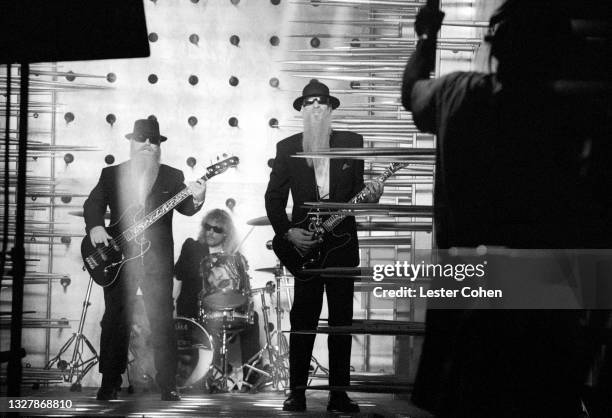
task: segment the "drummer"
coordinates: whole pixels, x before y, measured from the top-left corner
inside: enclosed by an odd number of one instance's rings
[[[236,230],[231,216],[225,211],[221,209],[214,209],[206,214],[201,223],[201,228],[197,241],[189,237],[183,244],[179,258],[175,266],[174,272],[176,279],[182,282],[180,293],[176,302],[176,315],[196,319],[200,317],[199,306],[199,301],[206,296],[225,289],[240,290],[246,294],[250,292],[249,278],[247,274],[248,266],[246,259],[241,253],[235,252],[238,244]],[[240,333],[240,343],[242,363],[246,364],[260,349],[258,314],[253,312],[253,324],[247,324],[245,329]],[[244,368],[244,380],[254,388],[259,376],[255,373],[251,372],[247,379],[248,368]],[[248,298],[245,304],[234,310],[243,314],[251,311],[252,301]],[[216,341],[215,347],[220,347],[218,334],[221,330],[208,329]],[[224,259],[232,255],[231,263],[223,263]],[[218,362],[218,353],[215,353],[215,361]],[[261,364],[253,366],[260,368]]]

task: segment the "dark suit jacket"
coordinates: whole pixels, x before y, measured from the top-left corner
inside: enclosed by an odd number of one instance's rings
[[[304,202],[311,201],[317,201],[317,190],[314,169],[308,166],[306,159],[290,157],[302,151],[302,134],[298,133],[281,141],[277,145],[277,151],[265,196],[266,211],[276,234],[284,234],[290,227],[300,225],[307,217],[308,210],[301,207]],[[363,175],[364,165],[363,160],[337,159],[330,159],[330,196],[329,201],[338,202],[347,202],[364,187]],[[359,264],[358,244],[354,217],[348,217],[333,231],[350,233],[352,237],[350,244],[334,253],[335,257],[327,261],[327,266],[354,266]],[[363,147],[363,136],[347,131],[332,131],[330,142],[330,148],[351,147]],[[286,212],[289,190],[293,199],[292,222],[288,219]]]
[[[111,216],[110,225],[115,226],[117,233],[122,232],[134,223],[137,210],[139,206],[135,199],[137,195],[133,185],[130,181],[129,161],[121,164],[104,168],[97,184],[84,204],[84,215],[87,233],[95,226],[104,226],[104,215],[108,206]],[[174,256],[173,252],[172,219],[173,211],[171,210],[146,230],[143,236],[152,243],[145,256],[145,270],[147,274],[160,275],[172,277]],[[183,174],[180,170],[161,164],[158,175],[146,200],[144,209],[137,215],[144,216],[167,201],[185,187]],[[200,210],[194,206],[191,195],[175,208],[181,213],[190,216]],[[132,254],[132,248],[127,247],[128,254]]]

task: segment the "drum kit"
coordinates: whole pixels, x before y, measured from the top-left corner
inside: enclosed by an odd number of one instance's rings
[[[220,254],[204,259],[216,285],[198,295],[198,318],[177,317],[174,324],[178,350],[177,385],[179,389],[201,388],[210,392],[226,392],[245,387],[251,392],[256,392],[265,385],[271,385],[274,390],[285,390],[289,384],[289,346],[281,325],[284,310],[281,305],[282,289],[285,289],[287,299],[291,308],[291,294],[288,280],[292,275],[280,264],[274,267],[254,270],[274,274],[275,281],[268,281],[264,287],[251,289],[248,277],[238,255]],[[228,344],[250,326],[257,325],[254,320],[255,314],[252,298],[258,295],[261,302],[261,315],[265,337],[265,343],[262,348],[238,368],[231,368],[228,357]],[[257,225],[270,225],[266,218],[256,218]],[[275,318],[271,317],[271,308],[276,311]],[[271,250],[271,243],[267,243],[266,247]]]

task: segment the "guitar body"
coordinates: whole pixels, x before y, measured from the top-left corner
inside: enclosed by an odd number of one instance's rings
[[[303,272],[304,269],[316,269],[326,267],[327,260],[334,257],[334,252],[346,246],[351,240],[351,233],[334,233],[334,229],[348,215],[340,213],[330,216],[324,222],[318,214],[309,215],[310,220],[303,220],[295,225],[313,232],[320,245],[312,249],[307,253],[302,253],[283,237],[277,235],[273,238],[272,245],[275,252],[281,263],[292,273],[296,280],[307,281],[314,277]],[[391,164],[375,181],[382,183],[398,170],[405,167],[407,163],[396,162]],[[351,199],[349,203],[356,204],[362,202],[370,192],[365,188]]]
[[[95,283],[103,287],[109,286],[116,280],[125,261],[121,246],[118,251],[111,242],[107,248],[102,245],[94,247],[91,242],[89,233],[83,239],[81,243],[81,255],[84,261],[84,265]],[[115,236],[114,232],[112,228],[108,228],[107,231],[111,236]]]
[[[275,253],[281,262],[292,274],[296,280],[305,281],[311,280],[314,276],[304,273],[302,269],[312,269],[325,267],[328,260],[334,257],[334,252],[348,245],[351,240],[351,235],[348,233],[336,234],[332,233],[325,233],[322,237],[322,241],[320,245],[312,249],[307,253],[303,253],[296,248],[287,240],[283,236],[275,235],[272,241],[272,246]]]

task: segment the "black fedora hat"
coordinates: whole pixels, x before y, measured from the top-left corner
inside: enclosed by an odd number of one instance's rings
[[[331,103],[332,109],[336,109],[340,105],[340,101],[336,97],[330,96],[329,92],[329,88],[324,84],[320,82],[316,79],[312,79],[304,88],[302,92],[302,96],[298,98],[293,102],[293,106],[296,110],[300,111],[302,107],[302,103],[304,99],[310,97],[321,96],[328,97]]]
[[[159,125],[156,119],[139,119],[134,122],[133,132],[125,135],[126,139],[131,139],[135,136],[140,136],[144,138],[158,138],[161,143],[167,140],[167,137],[160,135]]]

